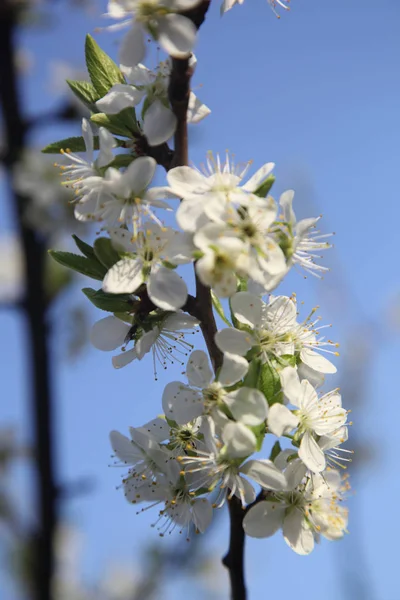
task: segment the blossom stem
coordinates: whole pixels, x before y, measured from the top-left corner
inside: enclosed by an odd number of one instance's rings
[[[229,549],[222,562],[229,572],[231,588],[231,600],[246,600],[247,595],[246,590],[244,571],[244,562],[245,536],[243,528],[243,520],[245,513],[242,507],[241,502],[235,495],[228,502],[229,506],[230,524],[230,538]]]

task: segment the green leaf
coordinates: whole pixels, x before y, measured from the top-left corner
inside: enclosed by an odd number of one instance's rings
[[[100,289],[96,290],[89,288],[83,288],[82,291],[91,302],[98,308],[102,310],[114,313],[120,313],[132,311],[133,307],[131,296],[128,294],[109,294],[104,292]]]
[[[262,423],[256,426],[250,427],[248,428],[252,430],[256,437],[257,442],[256,446],[256,450],[257,452],[261,450],[266,432],[266,426],[264,422],[262,422]]]
[[[137,156],[130,154],[117,154],[114,159],[107,167],[112,167],[117,168],[126,167],[130,165],[131,163]]]
[[[267,196],[273,185],[276,179],[274,175],[270,175],[261,185],[260,187],[256,189],[253,193],[258,196],[264,198]]]
[[[261,372],[263,366],[260,359],[256,358],[250,362],[248,371],[244,379],[243,385],[247,387],[254,388],[258,389]]]
[[[67,149],[73,152],[85,152],[86,150],[84,138],[80,136],[81,137],[72,137],[61,140],[50,144],[43,148],[42,153],[52,154],[53,153],[58,153],[62,150],[66,151]],[[93,139],[94,145],[94,149],[97,150],[99,149],[99,137],[95,135]]]
[[[212,289],[211,291],[211,296],[213,305],[217,313],[224,322],[231,328],[231,324],[225,315],[222,305],[218,297]]]
[[[49,252],[50,256],[60,264],[66,267],[97,280],[103,280],[107,270],[96,258],[89,258],[68,252],[50,250]]]
[[[66,80],[66,82],[76,97],[86,106],[93,112],[98,112],[95,102],[100,99],[101,96],[99,94],[96,90],[92,83],[86,81],[82,81]]]
[[[109,238],[101,237],[95,240],[93,248],[95,256],[100,262],[107,270],[109,269],[120,260],[120,256],[118,252],[113,248],[111,240]]]
[[[98,113],[91,116],[91,121],[97,125],[104,127],[114,134],[130,138],[133,138],[138,131],[136,122],[133,115],[135,114],[132,108],[128,108],[116,115],[107,115],[104,113]]]
[[[258,389],[263,392],[266,398],[269,405],[270,406],[278,402],[283,403],[283,397],[281,383],[279,375],[277,371],[270,362],[262,365],[261,367],[259,381],[258,385]]]
[[[272,461],[274,461],[277,456],[279,455],[282,450],[281,446],[279,441],[276,441],[271,450],[270,457],[268,458]]]
[[[111,87],[118,83],[125,83],[124,77],[119,68],[109,56],[104,52],[90,35],[87,35],[85,45],[85,55],[87,68],[93,85],[100,97],[105,96]]]
[[[95,254],[93,248],[88,244],[79,238],[77,235],[73,234],[72,237],[73,238],[76,245],[81,252],[88,258],[95,258]]]
[[[297,361],[297,359],[295,355],[282,355],[280,356],[276,356],[275,359],[275,365],[278,370],[280,370],[288,366],[296,367]]]

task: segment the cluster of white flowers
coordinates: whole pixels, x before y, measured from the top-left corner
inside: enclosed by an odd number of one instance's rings
[[[173,64],[169,59],[152,72],[141,63],[145,56],[145,36],[149,34],[172,58],[189,59],[197,31],[187,12],[198,4],[198,0],[112,0],[107,15],[131,25],[120,48],[120,69],[114,64],[114,80],[104,84],[103,66],[98,81],[92,55],[89,70],[98,98],[90,97],[94,122],[100,125],[96,138],[88,120],[83,121],[82,133],[87,155],[65,150],[69,163],[63,166],[66,184],[74,187],[76,219],[102,221],[108,237],[97,240],[92,248],[79,241],[85,260],[70,259],[71,266],[102,280],[102,288],[90,296],[111,314],[94,324],[90,341],[102,351],[122,350],[111,360],[117,369],[152,353],[155,376],[159,365],[186,364],[186,380],[167,383],[162,398],[163,414],[141,427],[131,428],[129,438],[114,430],[110,435],[117,462],[128,465],[122,484],[127,500],[133,504],[150,503],[139,511],[159,505],[159,512],[154,524],[162,536],[177,528],[189,537],[192,528],[203,533],[226,500],[236,497],[245,510],[243,526],[248,536],[268,537],[281,528],[286,541],[298,554],[308,554],[321,535],[332,541],[346,532],[347,512],[341,504],[349,484],[337,469],[345,468],[349,451],[340,447],[347,439],[347,412],[342,406],[339,390],[321,392],[326,376],[337,371],[328,357],[337,355],[337,344],[321,335],[320,319],[314,308],[305,319],[300,319],[295,296],[271,295],[293,266],[319,277],[328,269],[318,264],[319,252],[331,246],[315,228],[320,217],[297,220],[293,208],[294,191],[286,190],[277,201],[271,196],[274,163],[268,162],[246,179],[252,161],[237,165],[228,153],[224,159],[209,152],[203,167],[178,166],[168,169],[165,186],[152,187],[157,164],[153,157],[139,154],[139,141],[147,138],[145,149],[166,143],[176,130],[177,118],[169,99],[169,85]],[[198,280],[209,290],[217,313],[227,326],[212,332],[211,344],[219,355],[209,357],[184,338],[204,325],[198,299],[189,296],[186,282],[178,275],[179,266],[193,263]],[[211,111],[190,93],[187,122],[198,122]],[[142,102],[142,120],[129,138],[130,121],[123,116],[127,110],[131,116]],[[176,225],[168,227],[158,211],[172,211],[175,204]],[[242,1],[236,0],[223,2],[223,13]],[[267,450],[269,458],[251,458],[254,453]],[[114,151],[119,146],[131,151],[129,156]],[[287,8],[286,3],[270,1],[271,6]],[[193,67],[195,60],[192,55],[187,65]]]

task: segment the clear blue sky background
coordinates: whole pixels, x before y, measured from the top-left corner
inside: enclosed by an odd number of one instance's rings
[[[344,577],[343,565],[366,581],[373,600],[398,600],[397,560],[399,476],[397,438],[400,413],[397,380],[399,349],[398,332],[390,322],[388,311],[400,289],[397,224],[400,218],[398,179],[400,164],[400,0],[347,0],[292,0],[292,10],[277,21],[264,0],[247,0],[220,20],[218,2],[213,6],[199,36],[195,85],[203,84],[197,95],[212,108],[212,115],[193,131],[192,161],[202,161],[207,150],[235,152],[238,160],[254,159],[255,168],[268,161],[277,162],[275,195],[291,186],[298,190],[297,211],[302,216],[324,213],[321,229],[336,232],[335,248],[327,259],[333,270],[322,283],[304,279],[296,273],[283,286],[283,292],[296,291],[307,307],[319,303],[325,322],[334,322],[334,337],[343,343],[362,341],[360,332],[371,332],[372,364],[366,371],[363,403],[354,408],[352,434],[371,451],[370,461],[355,475],[356,493],[350,499],[350,536],[336,544],[325,542],[308,557],[297,557],[277,534],[272,540],[248,540],[247,575],[251,600],[295,597],[299,600],[329,600],[368,597],[350,589]],[[156,532],[148,527],[156,513],[138,516],[115,489],[120,473],[107,467],[110,453],[107,434],[112,427],[126,432],[128,425],[139,425],[159,412],[162,391],[168,380],[179,378],[179,367],[153,383],[151,360],[114,372],[110,355],[89,349],[72,365],[58,360],[54,385],[56,393],[57,461],[61,480],[94,479],[97,484],[93,493],[70,502],[65,516],[88,535],[82,568],[88,580],[95,580],[109,559],[126,559]],[[49,60],[64,60],[82,66],[84,35],[103,23],[97,15],[87,16],[60,3],[54,11],[54,28],[23,32],[20,37],[21,47],[30,51],[36,61],[24,84],[25,104],[30,113],[40,112],[55,104],[48,91]],[[0,421],[17,423],[21,437],[29,434],[26,368],[22,325],[17,315],[0,313],[1,346],[0,379],[2,383]],[[218,556],[227,548],[227,521],[223,519],[207,541]],[[35,141],[45,143],[73,134],[70,129],[50,127]],[[116,58],[116,36],[105,32],[96,36],[100,44]],[[1,209],[1,232],[14,227],[4,194]],[[20,478],[25,500],[29,495],[29,483]],[[90,314],[93,322],[102,315],[93,310]],[[106,7],[102,1],[97,7],[99,15]],[[345,385],[339,376],[330,383]],[[54,354],[61,354],[55,342]]]

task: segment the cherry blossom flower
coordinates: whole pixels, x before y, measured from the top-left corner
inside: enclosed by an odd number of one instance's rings
[[[104,278],[102,288],[104,292],[115,294],[126,293],[134,293],[143,283],[147,283],[147,293],[154,304],[164,310],[176,310],[182,307],[187,299],[187,289],[186,284],[174,270],[163,266],[163,261],[168,261],[177,265],[178,257],[169,251],[169,246],[175,235],[181,235],[165,227],[160,227],[152,221],[143,225],[145,231],[140,231],[136,237],[132,236],[125,229],[116,229],[110,230],[110,236],[115,246],[133,255],[131,258],[123,258],[111,267]],[[184,255],[180,251],[179,264],[187,263],[193,260],[190,253]]]
[[[120,62],[124,65],[138,64],[142,62],[146,54],[146,37],[150,34],[159,44],[166,53],[176,58],[186,58],[190,55],[196,40],[196,28],[192,21],[186,17],[177,13],[191,9],[198,4],[200,0],[109,0],[107,16],[114,19],[122,21],[108,29],[120,29],[126,26],[131,26],[122,41],[120,49]]]
[[[194,346],[185,340],[185,330],[192,333],[199,324],[198,320],[186,314],[178,312],[178,313],[160,315],[159,319],[153,318],[153,324],[147,331],[139,326],[132,327],[132,323],[125,322],[114,316],[107,316],[94,324],[91,334],[91,343],[98,349],[104,351],[112,351],[122,346],[124,352],[113,357],[112,362],[115,369],[121,368],[135,360],[140,360],[151,351],[153,355],[154,375],[157,380],[157,362],[166,370],[168,364],[183,364],[182,359]],[[132,349],[124,350],[131,338],[131,334],[136,342]],[[130,333],[135,329],[135,335]]]
[[[259,538],[270,537],[281,528],[286,542],[297,554],[306,555],[313,550],[315,540],[319,540],[320,534],[329,540],[340,539],[346,531],[347,523],[347,509],[341,506],[343,486],[340,474],[336,471],[329,471],[322,476],[313,476],[290,491],[276,493],[269,499],[255,504],[244,517],[243,526],[247,535]]]

